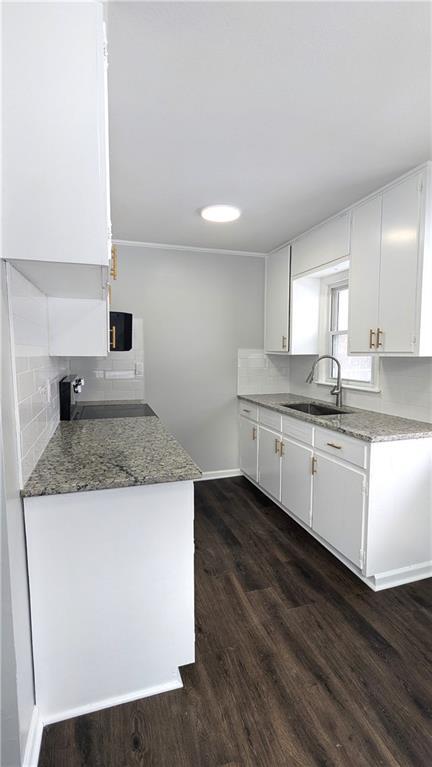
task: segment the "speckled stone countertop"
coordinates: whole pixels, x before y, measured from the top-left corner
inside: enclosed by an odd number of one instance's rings
[[[281,393],[274,394],[239,395],[239,399],[267,407],[283,414],[369,442],[378,442],[411,439],[432,438],[432,423],[418,421],[352,407],[342,407],[343,413],[336,415],[317,416],[294,410],[283,406],[283,402],[290,405],[305,402],[314,403],[327,406],[333,406],[332,403],[308,398],[300,395]]]
[[[117,488],[198,479],[201,475],[201,471],[182,447],[168,432],[157,417],[148,416],[65,422],[60,423],[22,491],[22,497],[50,495]]]

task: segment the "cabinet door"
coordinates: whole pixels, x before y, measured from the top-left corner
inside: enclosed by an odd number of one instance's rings
[[[257,426],[246,418],[240,416],[239,423],[239,447],[240,469],[255,481],[258,479],[257,468],[258,449],[257,430]]]
[[[290,249],[286,247],[267,257],[266,263],[265,331],[265,350],[275,352],[288,351],[289,301],[290,257]]]
[[[280,501],[281,471],[281,461],[279,449],[280,441],[280,435],[274,432],[259,426],[259,433],[258,462],[259,476],[258,481],[260,485],[276,499]]]
[[[4,251],[10,259],[82,263],[109,265],[109,240],[107,121],[103,16],[102,3],[10,3],[4,10],[4,122],[3,127],[5,188]]]
[[[382,231],[380,286],[379,326],[382,331],[382,352],[409,353],[414,351],[415,339],[419,247],[419,233],[422,172],[408,178],[383,194]]]
[[[312,453],[311,449],[283,438],[283,452],[281,466],[281,501],[283,505],[305,523],[310,525],[312,493],[312,476],[311,469]]]
[[[348,341],[350,352],[369,353],[376,350],[376,333],[378,325],[378,319],[380,268],[381,234],[382,195],[372,199],[352,211],[351,253],[349,281],[349,308]]]
[[[348,559],[360,568],[361,558],[364,504],[364,475],[353,468],[347,466],[319,455],[316,458],[316,472],[313,478],[312,529]]]
[[[77,357],[103,357],[108,355],[107,301],[92,299],[73,299],[48,297],[49,351],[50,356]]]

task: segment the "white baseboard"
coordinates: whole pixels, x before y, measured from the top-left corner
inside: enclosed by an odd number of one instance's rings
[[[65,710],[52,714],[48,714],[43,717],[43,726],[51,724],[104,709],[130,702],[173,690],[182,688],[183,684],[179,670],[177,669],[172,678],[166,682],[147,688],[123,695],[106,699],[74,708]]]
[[[38,707],[35,705],[33,709],[25,750],[22,767],[37,767],[38,765],[44,723],[42,721]]]
[[[227,469],[223,470],[202,472],[202,476],[197,480],[193,481],[200,481],[218,479],[240,476],[242,475],[241,469],[237,468],[235,469]]]

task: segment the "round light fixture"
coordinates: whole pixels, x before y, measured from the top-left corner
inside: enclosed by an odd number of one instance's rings
[[[218,223],[226,223],[234,221],[240,217],[241,213],[240,209],[234,206],[226,204],[217,204],[204,207],[200,212],[201,217],[207,221]]]

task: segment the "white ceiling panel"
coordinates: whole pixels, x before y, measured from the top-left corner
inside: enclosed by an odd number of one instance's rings
[[[268,251],[431,156],[430,130],[431,98],[430,3],[411,2],[108,2],[111,194],[114,237],[121,239],[253,251]],[[204,222],[196,212],[203,206],[224,201],[239,206],[244,212],[237,222],[221,225]]]

